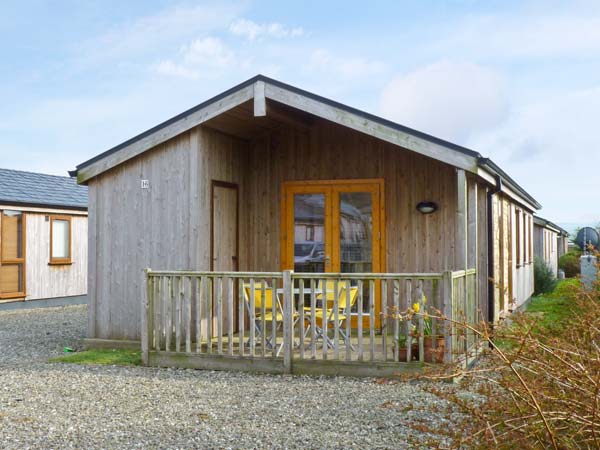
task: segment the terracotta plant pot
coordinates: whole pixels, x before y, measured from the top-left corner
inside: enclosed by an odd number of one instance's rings
[[[411,359],[414,360],[418,360],[419,358],[419,351],[418,344],[413,343],[411,346]],[[399,362],[406,362],[407,360],[407,348],[399,348],[398,351],[398,356]]]
[[[425,362],[434,363],[444,363],[445,343],[445,338],[442,336],[424,336],[424,358]],[[436,344],[436,348],[433,348],[433,343],[435,339]]]

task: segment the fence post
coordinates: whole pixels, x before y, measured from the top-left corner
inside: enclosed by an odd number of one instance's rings
[[[284,357],[284,373],[291,373],[292,356],[293,346],[293,295],[293,284],[292,275],[293,271],[287,270],[283,272],[283,291],[284,295],[283,302],[283,347]]]
[[[150,280],[149,273],[151,269],[147,268],[142,270],[142,279],[140,284],[141,288],[141,310],[142,314],[141,321],[141,337],[142,359],[143,365],[147,366],[149,363],[149,343],[152,330],[149,329],[151,324],[150,311],[150,293],[149,295]]]
[[[453,287],[453,280],[452,271],[444,271],[442,275],[443,293],[443,315],[448,319],[446,328],[445,339],[445,349],[444,362],[448,363],[452,362],[453,356],[453,336],[455,327],[451,320],[455,319],[453,316],[454,296]]]

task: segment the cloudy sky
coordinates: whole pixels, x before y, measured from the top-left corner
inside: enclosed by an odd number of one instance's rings
[[[300,2],[262,1],[207,2],[79,0],[46,1],[2,0],[0,8],[0,167],[64,174],[78,164],[152,126],[256,74],[261,73],[479,151],[500,165],[545,206],[539,214],[560,223],[592,224],[600,221],[600,150],[596,133],[600,128],[600,1],[429,1],[397,2],[304,1]]]

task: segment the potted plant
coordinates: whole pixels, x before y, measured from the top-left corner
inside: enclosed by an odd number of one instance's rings
[[[431,319],[425,312],[424,325],[424,358],[425,362],[430,362],[441,363],[444,361],[445,345],[445,337],[442,335],[432,335],[432,328]],[[435,347],[433,346],[435,341]]]
[[[424,362],[430,362],[441,363],[444,361],[445,339],[443,335],[433,335],[432,328],[432,319],[425,309],[427,301],[426,295],[422,295],[421,301],[413,304],[412,308],[412,312],[416,314],[422,313],[423,319],[424,354]],[[421,312],[421,309],[426,311]]]
[[[408,353],[407,346],[407,335],[400,335],[397,340],[398,350],[398,358],[399,362],[406,362]],[[411,344],[411,359],[413,360],[418,359],[418,341],[413,338]]]

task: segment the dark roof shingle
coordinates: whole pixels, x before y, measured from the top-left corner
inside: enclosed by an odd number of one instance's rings
[[[0,203],[48,206],[83,209],[87,209],[88,203],[88,186],[79,186],[74,178],[36,173],[0,168]]]

